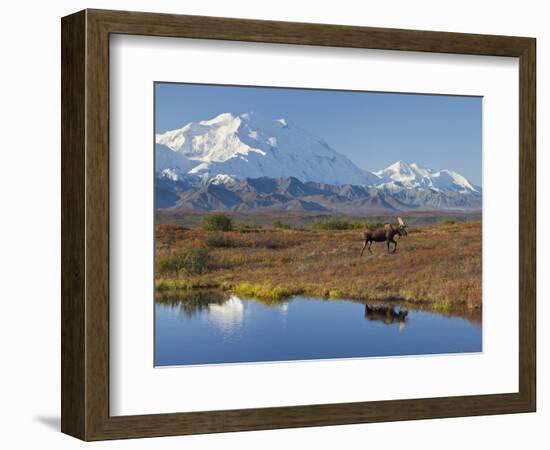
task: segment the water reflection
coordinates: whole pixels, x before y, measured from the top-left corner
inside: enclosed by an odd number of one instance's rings
[[[188,292],[178,293],[178,295],[158,295],[155,302],[159,305],[163,305],[176,312],[180,312],[189,318],[204,311],[209,311],[212,305],[224,305],[229,298],[227,296],[223,291],[215,290],[193,290]]]
[[[254,299],[243,299],[235,295],[231,295],[219,290],[209,289],[203,290],[193,290],[176,295],[163,295],[156,298],[157,305],[162,305],[168,308],[175,314],[181,314],[187,318],[192,318],[198,315],[203,315],[214,325],[225,331],[229,331],[234,328],[241,326],[246,315],[252,315],[252,308],[246,308],[250,301],[258,302],[270,308],[270,310],[278,312],[283,316],[287,314],[289,306],[289,301],[265,301]]]
[[[404,331],[409,311],[392,306],[384,305],[373,305],[365,304],[364,317],[370,321],[380,321],[387,325],[395,324],[399,324],[399,331]]]
[[[252,316],[253,310],[247,307],[249,300],[244,300],[234,295],[230,295],[227,299],[222,302],[214,303],[208,303],[208,318],[211,322],[222,330],[229,332],[241,326],[246,316]],[[280,312],[283,317],[288,311],[288,301],[282,301],[268,304],[269,308],[273,311]]]
[[[221,304],[213,303],[208,304],[209,318],[215,325],[224,330],[230,330],[241,325],[244,317],[244,308],[243,301],[239,298],[235,296],[231,296],[230,298]]]
[[[466,352],[479,352],[482,348],[481,320],[476,316],[472,318],[467,315],[456,316],[417,309],[414,305],[406,310],[397,305],[367,303],[345,299],[331,300],[318,298],[294,297],[287,301],[271,302],[233,296],[220,291],[191,291],[182,296],[161,296],[156,300],[155,315],[155,365],[172,365],[294,360]]]

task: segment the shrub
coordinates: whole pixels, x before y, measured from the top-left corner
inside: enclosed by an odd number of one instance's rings
[[[455,221],[451,219],[446,219],[442,221],[442,224],[445,225],[454,225],[455,223]]]
[[[210,231],[230,231],[232,228],[232,219],[224,214],[220,213],[212,213],[204,216],[202,220],[203,224],[203,229]]]
[[[372,230],[373,230],[384,227],[384,223],[379,221],[367,221],[365,222],[364,223],[364,228],[366,228]]]
[[[263,229],[263,225],[259,224],[246,224],[240,223],[235,225],[234,229],[239,232],[241,233],[245,233],[258,232]]]
[[[187,274],[201,274],[207,271],[210,261],[210,256],[208,250],[203,248],[194,248],[185,250],[177,255],[159,261],[158,266],[159,273],[174,272],[183,272]]]
[[[376,221],[350,221],[343,219],[330,218],[326,219],[317,220],[312,223],[312,229],[317,230],[345,230],[374,229],[381,227],[383,227],[383,223]]]
[[[312,229],[317,230],[346,230],[350,229],[350,221],[332,218],[328,219],[315,220],[312,224]]]
[[[291,225],[289,223],[283,222],[279,220],[277,220],[272,223],[273,228],[280,229],[290,229],[291,227]]]
[[[354,229],[352,230],[358,229],[362,229],[366,228],[366,223],[357,221],[358,222],[349,222],[348,228],[346,229]]]
[[[246,233],[248,231],[246,225],[240,223],[235,226],[235,230],[239,232],[240,233]]]
[[[225,237],[222,232],[219,232],[208,235],[205,241],[206,245],[211,248],[229,248],[235,246],[233,241],[229,238]]]

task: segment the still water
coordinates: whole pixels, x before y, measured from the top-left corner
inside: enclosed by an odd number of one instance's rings
[[[332,300],[298,297],[271,305],[255,300],[233,296],[222,299],[176,299],[157,301],[155,307],[155,366],[270,361],[280,361],[337,358],[470,352],[482,352],[482,331],[480,321],[421,311],[402,311],[398,308],[368,307],[360,303],[344,300]]]

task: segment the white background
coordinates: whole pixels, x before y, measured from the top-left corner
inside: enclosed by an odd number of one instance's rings
[[[530,414],[287,430],[202,436],[149,439],[91,444],[98,448],[272,448],[308,446],[320,448],[380,446],[430,449],[499,448],[546,448],[550,439],[548,433],[550,395],[547,387],[549,356],[547,323],[548,307],[545,302],[550,293],[548,281],[550,238],[541,231],[550,227],[547,205],[550,181],[541,176],[550,169],[550,159],[543,149],[548,147],[550,135],[544,125],[549,122],[550,91],[545,80],[550,76],[550,33],[545,2],[466,1],[454,2],[395,0],[391,2],[372,1],[304,2],[280,0],[276,2],[216,1],[73,1],[30,2],[24,0],[4,6],[0,20],[2,59],[0,102],[2,114],[2,160],[0,177],[3,210],[0,240],[2,271],[0,294],[4,306],[1,317],[2,367],[0,388],[2,433],[0,439],[5,448],[77,448],[85,445],[59,433],[59,360],[60,168],[59,17],[85,7],[92,7],[302,21],[499,34],[536,36],[538,40],[538,149],[539,196],[538,227],[539,231],[538,334],[538,413]]]
[[[114,36],[111,43],[110,110],[111,232],[110,247],[110,410],[112,415],[127,415],[361,401],[518,392],[518,353],[518,241],[510,242],[509,236],[518,232],[518,59],[506,58],[323,48],[128,36]],[[483,354],[471,354],[253,364],[232,364],[158,369],[153,367],[153,213],[153,84],[155,80],[308,87],[385,91],[483,95],[483,250]],[[208,386],[207,391],[186,389],[181,386]],[[507,258],[501,258],[502,242],[507,242]],[[233,67],[229,73],[218,71],[217,67]]]

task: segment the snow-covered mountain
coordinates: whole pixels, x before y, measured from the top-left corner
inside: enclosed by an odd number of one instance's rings
[[[311,181],[335,184],[351,183],[359,185],[372,184],[380,181],[376,175],[361,169],[345,156],[332,149],[324,140],[309,133],[295,124],[290,123],[285,119],[267,119],[256,113],[247,113],[239,115],[224,113],[210,120],[189,123],[181,128],[156,135],[157,151],[157,173],[164,173],[173,178],[184,176],[195,176],[209,180],[219,175],[235,179],[269,177],[273,178],[294,177],[302,181]],[[172,151],[175,155],[172,159],[166,151]]]
[[[386,189],[391,192],[396,192],[404,189],[429,189],[435,192],[453,192],[466,194],[481,193],[481,188],[473,185],[463,176],[451,170],[435,170],[422,167],[416,163],[408,164],[398,160],[397,162],[382,170],[374,172],[381,180],[377,187]]]
[[[248,210],[263,209],[325,211],[361,211],[377,209],[393,209],[398,210],[481,209],[481,188],[472,184],[463,176],[451,170],[435,170],[399,161],[382,170],[371,172],[361,169],[345,156],[332,149],[326,142],[284,119],[267,119],[255,113],[238,114],[224,113],[210,120],[189,123],[181,128],[156,135],[157,208],[220,210]]]

